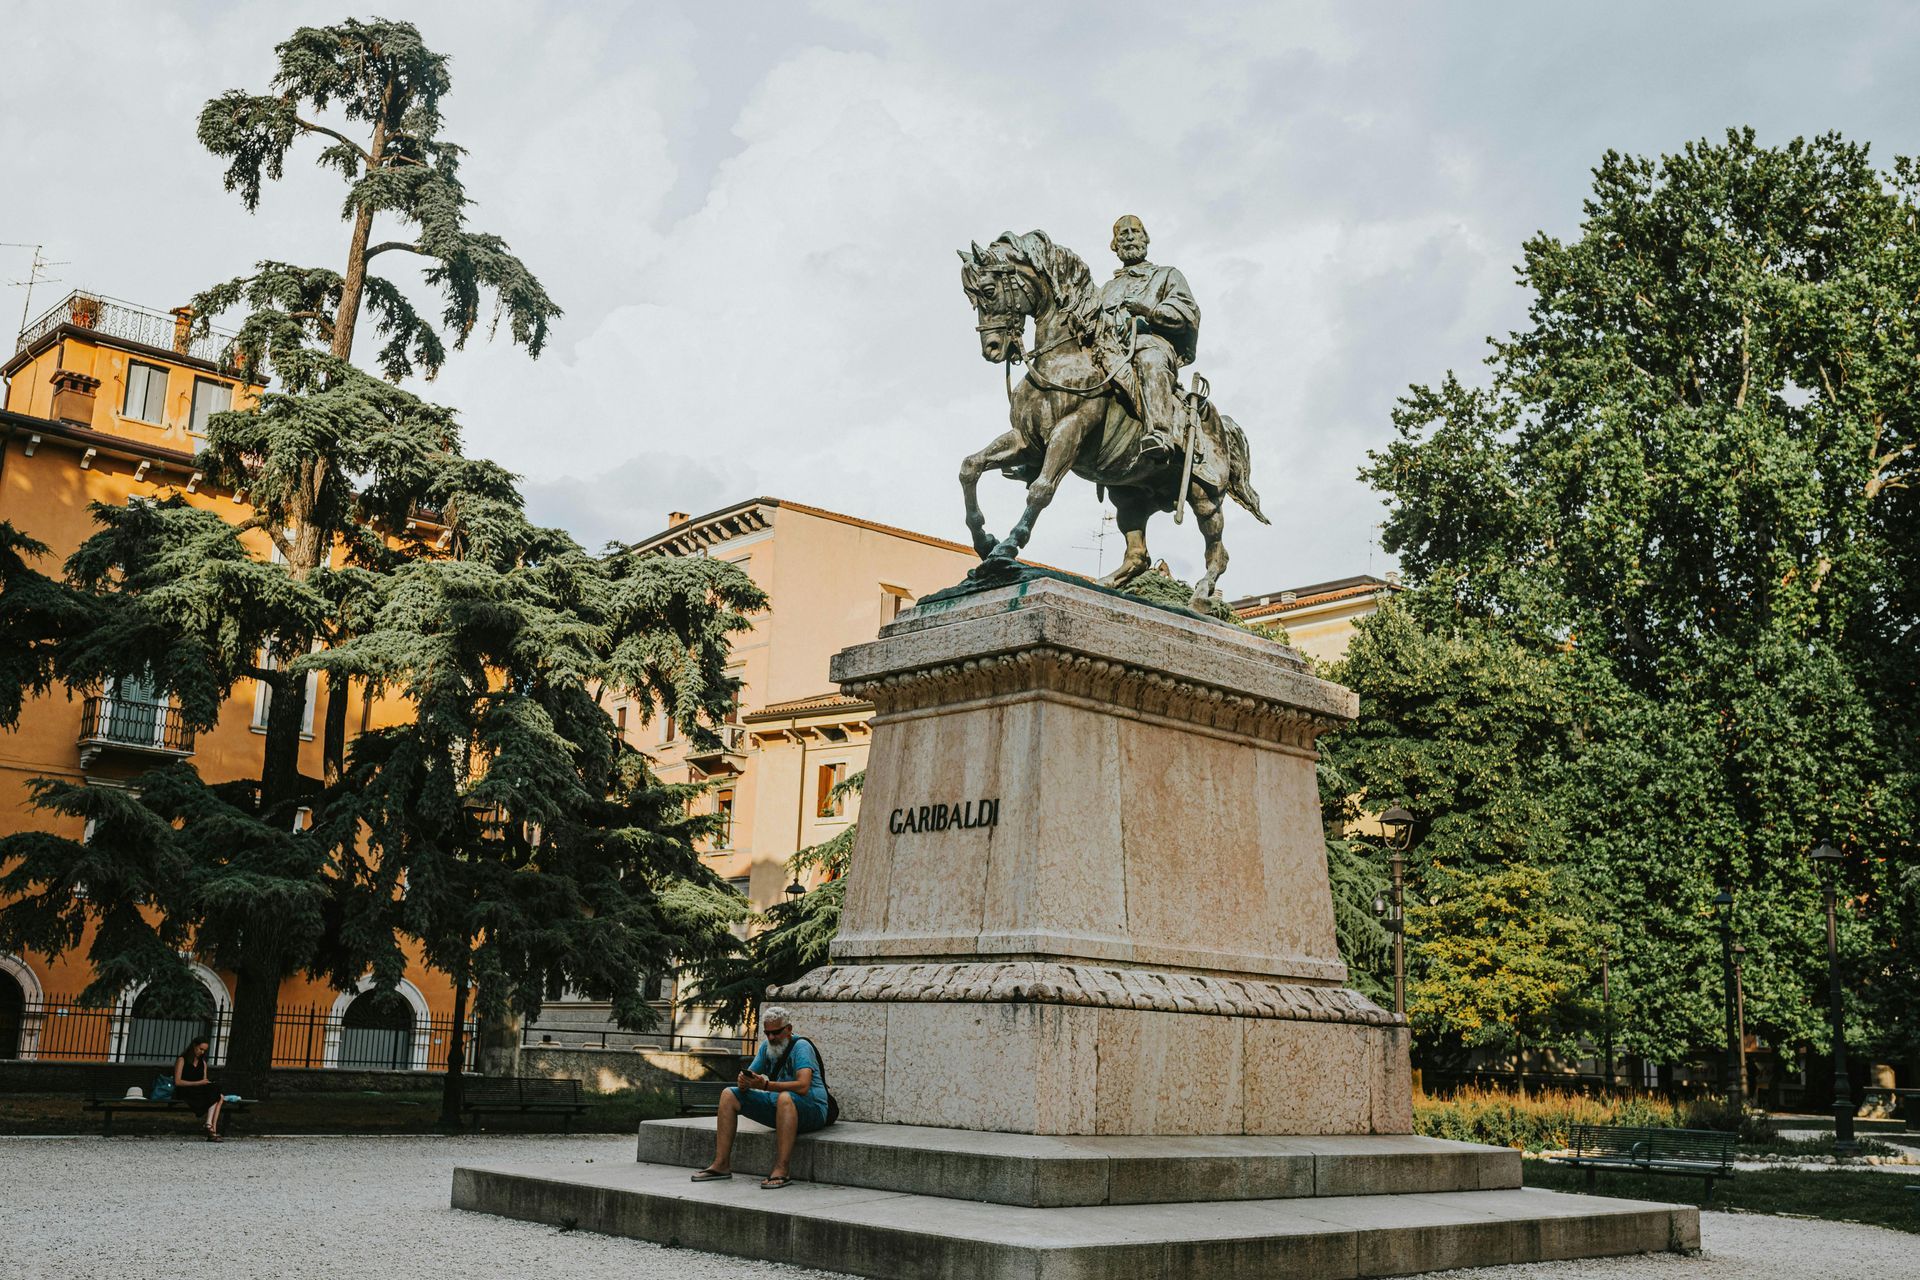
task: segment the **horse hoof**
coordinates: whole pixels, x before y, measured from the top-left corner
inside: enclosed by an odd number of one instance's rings
[[[984,533],[975,534],[973,538],[973,546],[978,556],[984,560],[992,556],[995,546],[995,541],[992,536]]]

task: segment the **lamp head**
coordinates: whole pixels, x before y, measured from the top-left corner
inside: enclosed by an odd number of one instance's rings
[[[796,899],[805,894],[806,888],[797,878],[787,886],[784,892],[791,899]]]
[[[1731,906],[1734,900],[1732,895],[1726,888],[1722,887],[1711,900],[1713,905],[1718,908],[1726,908]]]
[[[1404,808],[1396,805],[1385,811],[1378,819],[1389,842],[1397,847],[1402,846],[1404,839],[1410,834],[1414,819],[1412,814]]]
[[[1825,862],[1839,862],[1843,856],[1840,851],[1828,842],[1822,841],[1808,856],[1815,860]]]

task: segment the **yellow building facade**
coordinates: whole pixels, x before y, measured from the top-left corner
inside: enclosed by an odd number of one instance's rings
[[[211,413],[251,405],[262,390],[233,365],[223,336],[192,337],[192,312],[147,309],[89,293],[73,293],[27,326],[0,370],[7,388],[0,416],[0,519],[51,548],[39,570],[57,576],[68,556],[96,531],[88,506],[180,497],[237,525],[253,517],[244,495],[210,486],[193,463]],[[58,688],[26,703],[17,727],[0,733],[0,834],[36,829],[84,839],[80,825],[31,807],[29,783],[44,776],[92,786],[124,786],[147,769],[175,760],[188,760],[209,782],[260,776],[266,707],[264,688],[248,682],[235,691],[212,730],[195,734],[183,725],[165,693],[125,681],[95,690]],[[93,977],[83,945],[60,956],[0,954],[0,1058],[147,1060],[177,1054],[190,1027],[144,1016],[136,989],[108,1010],[49,1013],[46,1006],[78,993]],[[432,1021],[450,1016],[451,983],[416,959],[399,991],[409,1013],[298,977],[283,983],[275,1065],[424,1067],[445,1055]],[[217,1023],[231,1006],[232,976],[195,961]],[[348,733],[391,720],[398,707],[367,704],[355,688],[347,712]],[[309,732],[300,751],[300,771],[316,778],[322,772],[321,743]],[[307,724],[324,723],[326,695],[310,682]],[[240,538],[263,561],[273,553],[265,533],[253,529]]]

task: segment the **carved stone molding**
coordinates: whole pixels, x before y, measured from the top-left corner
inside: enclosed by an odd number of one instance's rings
[[[1352,989],[1042,962],[1021,962],[826,966],[769,992],[769,1001],[830,1001],[949,1003],[965,1002],[1058,1004],[1272,1019],[1385,1026],[1396,1024],[1395,1016]]]
[[[1283,703],[1235,693],[1142,667],[1047,646],[1038,647],[889,674],[876,679],[843,683],[844,693],[871,701],[880,716],[1038,691],[1088,699],[1104,705],[1311,751],[1319,734],[1337,729],[1343,721]]]

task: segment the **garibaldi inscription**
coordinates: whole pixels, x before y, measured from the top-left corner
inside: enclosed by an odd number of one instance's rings
[[[1098,286],[1084,260],[1043,231],[1004,235],[961,252],[963,290],[976,309],[982,356],[1006,367],[1010,429],[964,461],[960,475],[972,543],[985,562],[974,581],[986,583],[1007,574],[1068,471],[1093,482],[1112,504],[1127,547],[1121,564],[1101,584],[1122,587],[1150,565],[1146,523],[1156,511],[1172,511],[1177,522],[1191,509],[1205,542],[1205,571],[1194,588],[1195,607],[1220,599],[1218,581],[1229,560],[1223,539],[1225,502],[1230,498],[1265,523],[1251,479],[1251,462],[1244,432],[1214,405],[1207,380],[1195,374],[1183,389],[1179,373],[1197,357],[1201,309],[1180,270],[1148,261],[1149,236],[1140,219],[1128,214],[1114,224],[1112,246],[1122,265]],[[1008,534],[996,540],[987,530],[976,492],[980,475],[995,470],[1027,483],[1026,507]],[[1015,384],[1011,368],[1023,362],[1028,373]]]

